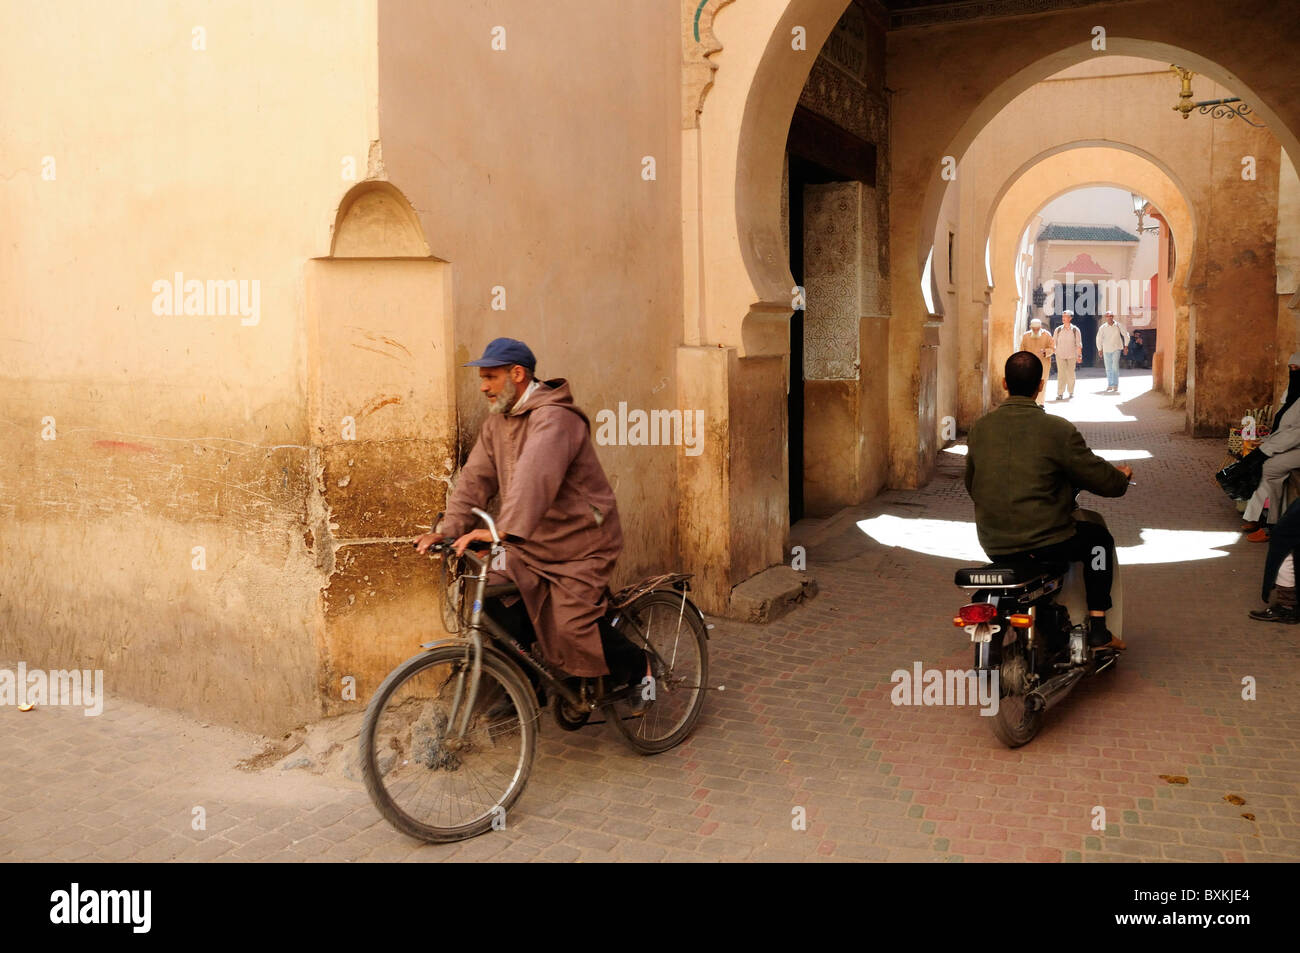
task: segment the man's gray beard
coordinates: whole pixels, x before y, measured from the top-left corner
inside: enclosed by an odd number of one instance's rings
[[[496,400],[489,402],[489,412],[496,414],[506,414],[511,410],[517,401],[519,390],[514,380],[508,380],[502,393]]]

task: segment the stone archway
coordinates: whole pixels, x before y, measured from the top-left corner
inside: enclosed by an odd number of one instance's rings
[[[889,34],[889,85],[896,90],[892,110],[911,119],[894,123],[891,221],[894,303],[890,340],[891,484],[914,485],[929,475],[935,443],[922,422],[933,416],[932,395],[923,394],[929,345],[919,284],[942,194],[941,165],[945,154],[959,158],[988,121],[1025,89],[1066,67],[1097,55],[1093,47],[1098,10],[1078,7],[1039,17],[983,20]],[[779,351],[789,275],[780,252],[778,143],[815,54],[846,6],[845,0],[760,0],[724,8],[713,23],[727,65],[719,71],[701,117],[706,144],[718,147],[702,159],[702,178],[715,201],[705,201],[702,257],[719,279],[706,297],[701,324],[718,343],[737,348],[741,356]],[[1268,65],[1265,47],[1285,56],[1288,15],[1256,0],[1238,15],[1253,26],[1246,36],[1224,35],[1211,2],[1105,9],[1106,53],[1173,60],[1230,86],[1247,99],[1289,151],[1299,146],[1300,104],[1291,75]],[[790,51],[789,36],[797,25],[806,31],[807,54]]]
[[[1200,328],[1179,343],[1176,377],[1169,380],[1172,396],[1179,396],[1186,378],[1188,430],[1213,433],[1254,387],[1266,402],[1263,368],[1273,366],[1277,319],[1273,264],[1280,145],[1269,129],[1188,122],[1169,109],[1171,78],[1166,68],[1147,59],[1117,59],[1121,78],[1102,61],[1052,77],[1015,97],[984,127],[961,159],[962,198],[975,181],[973,221],[983,229],[1002,193],[1028,169],[1056,153],[1093,146],[1133,152],[1159,168],[1188,203],[1204,210],[1206,227],[1195,229],[1190,247],[1184,242],[1180,256],[1190,269],[1182,287],[1187,319],[1178,332]],[[957,368],[964,396],[958,407],[958,419],[967,419],[978,406],[977,359],[969,331],[962,335],[963,355],[959,361],[942,354],[945,368]],[[1244,328],[1252,345],[1249,354],[1223,348],[1228,328]],[[1242,154],[1257,156],[1264,170],[1257,180],[1237,182]],[[1247,263],[1230,276],[1214,266],[1216,259],[1240,257]],[[1206,386],[1197,390],[1194,385],[1198,355],[1208,372]],[[1121,84],[1125,108],[1118,112],[1104,108]],[[1229,95],[1227,90],[1201,83],[1208,96]],[[1232,207],[1234,215],[1209,216],[1208,211]]]
[[[700,2],[722,51],[698,119],[694,149],[683,148],[685,319],[677,375],[680,405],[705,407],[714,423],[704,454],[683,466],[678,521],[687,563],[701,575],[706,605],[724,604],[729,585],[781,560],[786,524],[784,412],[791,278],[780,229],[781,150],[797,100],[818,52],[851,0],[756,0],[727,4]],[[1244,0],[1236,14],[1249,30],[1223,31],[1220,8],[1210,0],[1156,0],[1141,4],[1071,7],[1025,16],[978,19],[891,31],[887,36],[887,69],[892,98],[889,255],[891,295],[887,357],[889,404],[889,486],[914,487],[930,478],[936,449],[935,394],[937,336],[919,289],[941,195],[943,157],[960,158],[983,126],[1005,105],[1042,78],[1090,57],[1099,16],[1104,22],[1109,52],[1180,61],[1246,95],[1288,150],[1297,151],[1300,105],[1292,72],[1277,65],[1290,61],[1291,16],[1264,0]],[[802,49],[791,45],[796,29],[803,35]]]
[[[991,211],[984,235],[993,251],[994,285],[991,291],[987,335],[979,325],[963,316],[960,345],[965,352],[977,347],[985,355],[983,379],[967,384],[996,399],[998,371],[1015,347],[1013,306],[1015,302],[1013,256],[1006,252],[1017,243],[1035,213],[1057,197],[1078,189],[1107,184],[1146,196],[1168,224],[1177,253],[1169,303],[1178,315],[1168,326],[1175,335],[1164,370],[1166,393],[1176,397],[1185,382],[1188,314],[1188,291],[1197,226],[1196,213],[1179,186],[1159,164],[1131,149],[1080,144],[1073,148],[1055,150],[1018,174],[1014,181],[1006,183]],[[959,423],[968,424],[977,394],[968,394],[962,404],[964,414]]]
[[[1200,434],[1216,433],[1246,401],[1267,401],[1268,382],[1275,359],[1276,313],[1272,273],[1277,201],[1275,173],[1282,147],[1296,138],[1285,126],[1256,130],[1239,124],[1241,150],[1173,148],[1159,156],[1140,147],[1144,130],[1131,120],[1144,114],[1160,118],[1177,91],[1171,82],[1141,103],[1129,103],[1108,115],[1079,117],[1067,110],[1034,108],[1033,101],[1050,98],[1049,83],[1039,83],[1069,65],[1096,57],[1089,44],[1081,43],[1041,58],[1001,83],[955,133],[944,153],[961,159],[963,168],[982,139],[1001,139],[990,131],[1033,118],[1033,122],[1057,133],[1046,136],[1053,149],[1077,148],[1081,140],[1143,152],[1159,164],[1198,207],[1243,208],[1252,228],[1197,229],[1188,261],[1192,270],[1186,283],[1187,345],[1179,344],[1179,355],[1186,353],[1186,407],[1188,432]],[[946,188],[938,167],[923,186],[926,198],[894,213],[897,268],[894,328],[904,334],[916,323],[898,319],[917,302],[901,274],[927,255]],[[1110,35],[1105,53],[1193,64],[1204,75],[1234,84],[1229,89],[1202,95],[1242,95],[1263,119],[1279,124],[1282,120],[1246,82],[1209,59],[1162,41]],[[1027,167],[1048,151],[1035,148],[1020,156],[1012,149],[999,149],[995,178],[1010,181],[1009,166]],[[1242,154],[1264,154],[1258,189],[1254,180],[1234,192],[1231,186]],[[1226,258],[1248,262],[1247,275],[1238,273],[1230,283],[1214,264]],[[1237,337],[1229,329],[1241,330],[1253,349],[1248,355],[1224,345]],[[1215,167],[1190,174],[1187,163],[1209,155]],[[908,215],[922,222],[914,238],[905,237]],[[1198,360],[1206,370],[1198,388],[1196,370]],[[1195,125],[1182,124],[1181,133],[1197,130]],[[1278,79],[1264,74],[1265,83]]]
[[[305,276],[309,418],[316,487],[307,503],[308,544],[328,582],[322,589],[321,688],[330,713],[362,706],[390,668],[409,653],[411,619],[439,618],[438,601],[422,561],[411,560],[408,539],[430,523],[444,501],[447,482],[456,464],[456,446],[450,265],[432,256],[415,213],[401,191],[385,181],[360,182],[344,196],[335,215],[330,256],[307,261]],[[355,698],[343,698],[338,686],[346,675],[355,679]]]

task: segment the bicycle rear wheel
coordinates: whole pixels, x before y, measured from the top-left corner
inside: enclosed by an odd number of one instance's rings
[[[536,745],[538,714],[532,689],[511,664],[492,651],[484,651],[477,695],[464,737],[458,735],[470,678],[470,653],[464,645],[441,646],[407,660],[386,677],[369,704],[360,735],[362,771],[367,790],[380,813],[397,829],[417,839],[438,843],[462,840],[504,825],[506,814],[521,794],[530,772]]]
[[[693,728],[701,711],[707,686],[708,666],[707,632],[694,607],[684,603],[682,595],[663,591],[655,591],[640,597],[622,612],[616,628],[635,644],[652,649],[653,693],[649,699],[617,701],[610,706],[610,719],[629,744],[640,753],[653,754],[670,749],[685,740]]]

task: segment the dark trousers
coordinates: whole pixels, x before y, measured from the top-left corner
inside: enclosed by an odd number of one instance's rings
[[[499,625],[525,648],[530,648],[536,640],[536,635],[532,625],[524,602],[522,598],[516,598],[511,606],[504,605],[500,598],[490,597],[485,601],[484,610]]]
[[[616,630],[604,616],[598,621],[603,651],[614,682],[621,683],[634,680],[639,681],[646,671],[645,652]],[[489,598],[485,604],[485,611],[526,649],[531,647],[537,638],[523,600],[517,598],[512,606],[506,606],[497,598]],[[529,677],[537,684],[536,676],[529,670]]]
[[[1111,592],[1114,570],[1114,540],[1108,530],[1098,523],[1078,521],[1075,536],[1059,543],[1006,556],[998,556],[996,561],[1031,561],[1082,562],[1087,603],[1090,611],[1105,611],[1112,607]]]

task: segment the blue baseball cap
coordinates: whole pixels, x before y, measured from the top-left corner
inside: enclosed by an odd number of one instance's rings
[[[518,340],[502,337],[494,340],[489,343],[480,359],[468,362],[462,366],[479,367],[495,367],[513,365],[521,365],[534,372],[536,365],[536,358],[527,345]]]

